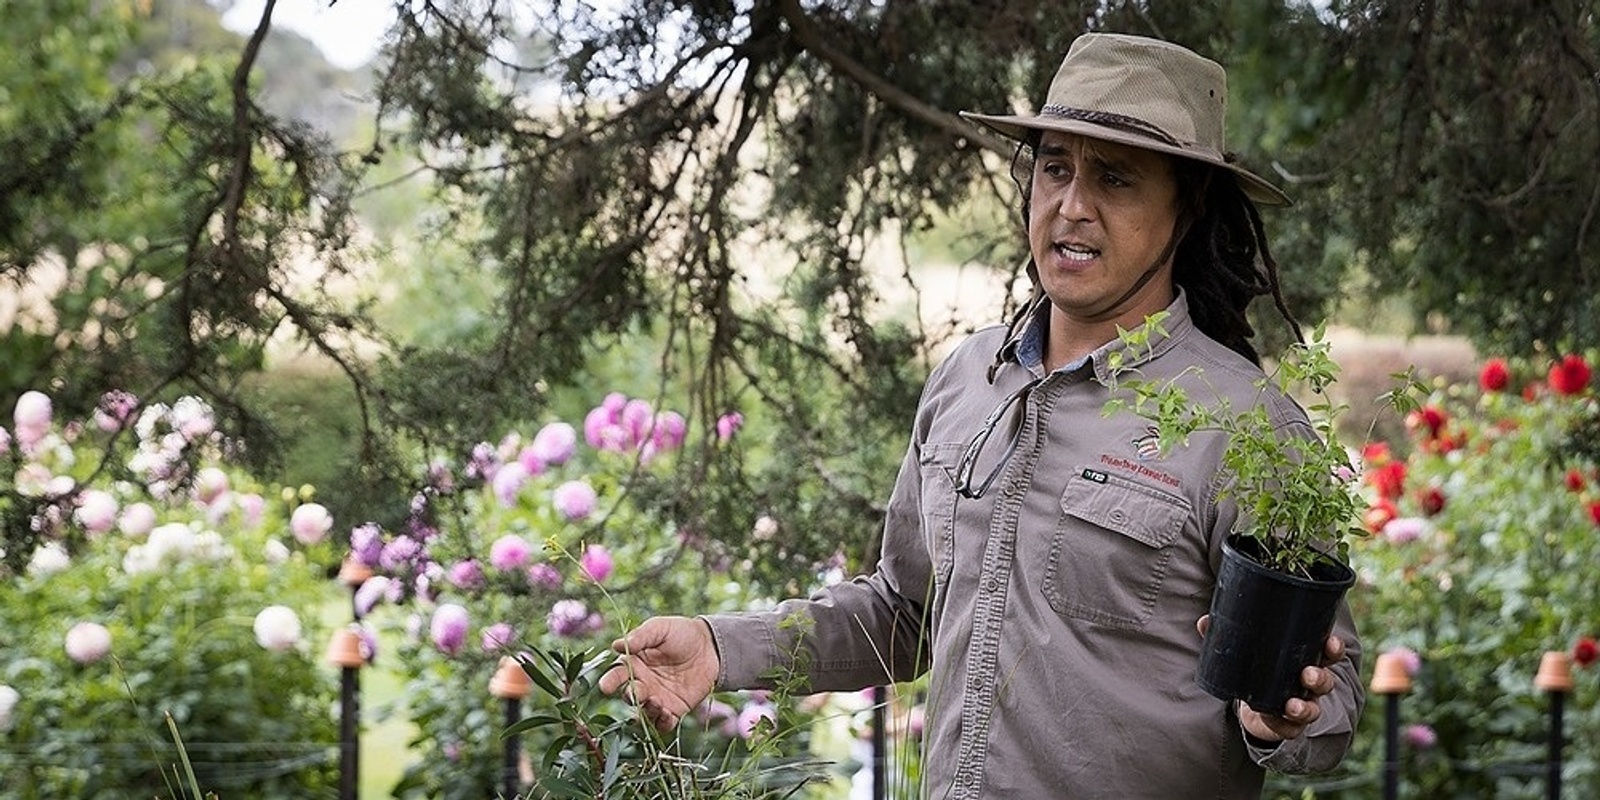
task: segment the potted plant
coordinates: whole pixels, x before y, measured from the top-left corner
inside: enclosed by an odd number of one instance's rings
[[[1220,465],[1225,481],[1221,495],[1239,506],[1239,525],[1225,541],[1196,678],[1201,688],[1222,700],[1243,700],[1260,712],[1282,714],[1288,698],[1304,695],[1299,676],[1304,667],[1319,662],[1340,601],[1356,577],[1347,559],[1351,540],[1368,533],[1360,521],[1366,504],[1360,495],[1351,451],[1341,442],[1336,420],[1345,409],[1327,394],[1339,374],[1321,327],[1306,342],[1298,343],[1257,383],[1258,398],[1273,392],[1312,399],[1305,407],[1316,437],[1283,434],[1261,401],[1236,409],[1224,398],[1212,403],[1195,402],[1183,385],[1205,377],[1197,367],[1171,379],[1148,380],[1113,355],[1114,397],[1106,405],[1106,414],[1127,409],[1147,419],[1164,450],[1186,445],[1191,435],[1204,431],[1220,432],[1227,438]],[[1415,407],[1414,390],[1420,387],[1409,372],[1395,376],[1400,385],[1380,397],[1380,403],[1403,413]],[[1160,330],[1164,312],[1120,336],[1131,348],[1147,348],[1152,333]]]

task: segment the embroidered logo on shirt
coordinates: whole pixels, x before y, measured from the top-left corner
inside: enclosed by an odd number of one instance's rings
[[[1150,460],[1160,455],[1159,432],[1154,426],[1146,427],[1146,435],[1129,440],[1134,446],[1140,460]]]
[[[1156,470],[1142,463],[1121,457],[1103,454],[1099,456],[1100,463],[1105,466],[1141,477],[1155,480],[1168,487],[1176,488],[1182,485],[1178,478],[1168,473]],[[1097,479],[1090,476],[1086,470],[1083,477],[1105,483],[1106,473],[1098,473],[1101,477]]]
[[[1084,469],[1081,475],[1084,479],[1103,484],[1108,482],[1109,478],[1109,474],[1093,469]]]

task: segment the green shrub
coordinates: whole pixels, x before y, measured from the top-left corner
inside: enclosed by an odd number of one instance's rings
[[[609,641],[652,614],[729,610],[763,602],[737,575],[749,569],[718,540],[678,528],[641,487],[673,473],[686,435],[683,418],[613,394],[579,426],[552,421],[531,435],[517,431],[482,444],[459,464],[433,463],[399,531],[367,526],[351,534],[352,555],[377,572],[358,592],[358,608],[373,622],[404,631],[396,658],[407,680],[405,712],[419,730],[409,753],[414,760],[394,792],[398,797],[477,798],[495,795],[502,784],[504,703],[488,694],[489,683],[502,657],[517,654],[528,665],[561,665],[551,683],[558,691],[534,691],[520,711],[553,722],[519,731],[533,796],[586,796],[598,786],[610,757],[631,777],[606,796],[652,796],[680,768],[697,796],[752,797],[818,774],[808,755],[811,724],[821,712],[812,700],[805,710],[786,693],[744,693],[720,697],[665,742],[643,727],[631,708],[592,688],[607,663]],[[772,718],[770,735],[750,737],[736,725],[739,716]],[[756,539],[774,537],[778,523],[750,511]],[[579,727],[593,731],[594,745],[576,746]],[[813,574],[818,581],[831,565],[817,564]]]
[[[1415,654],[1414,690],[1400,701],[1404,735],[1401,794],[1410,798],[1543,798],[1549,699],[1532,684],[1544,651],[1566,651],[1600,632],[1600,586],[1593,569],[1600,560],[1599,408],[1587,362],[1569,357],[1563,367],[1495,359],[1485,366],[1480,386],[1442,385],[1424,408],[1407,416],[1408,440],[1364,453],[1370,502],[1366,523],[1378,534],[1354,547],[1353,559],[1361,580],[1350,596],[1367,652],[1364,667],[1369,675],[1377,653],[1403,650]],[[1576,690],[1567,702],[1564,785],[1569,797],[1600,797],[1600,710],[1594,701],[1595,677],[1579,669]],[[1307,785],[1315,797],[1373,797],[1384,753],[1384,701],[1371,696],[1354,752],[1340,775],[1308,783],[1275,778],[1280,796],[1299,797]],[[1592,641],[1578,663],[1593,660]]]
[[[12,511],[29,509],[41,542],[24,571],[0,581],[0,683],[14,692],[14,703],[0,721],[0,769],[7,798],[141,798],[181,796],[174,769],[180,760],[165,715],[177,724],[201,786],[226,798],[302,798],[331,790],[337,765],[336,686],[333,670],[323,665],[318,609],[328,601],[327,544],[301,544],[290,534],[287,507],[299,499],[270,492],[220,465],[223,443],[210,429],[208,409],[190,400],[145,410],[136,442],[126,430],[121,445],[90,424],[52,425],[11,438],[6,459],[12,490],[4,500]],[[308,543],[325,533],[325,528],[301,532]]]

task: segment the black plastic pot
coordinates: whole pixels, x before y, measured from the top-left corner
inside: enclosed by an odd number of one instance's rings
[[[1243,700],[1259,712],[1281,715],[1289,698],[1307,696],[1299,676],[1304,667],[1319,662],[1341,600],[1356,578],[1350,567],[1330,557],[1314,564],[1309,578],[1276,571],[1257,562],[1260,546],[1254,538],[1234,534],[1224,543],[1222,560],[1210,609],[1210,620],[1195,678],[1202,689],[1222,700]]]

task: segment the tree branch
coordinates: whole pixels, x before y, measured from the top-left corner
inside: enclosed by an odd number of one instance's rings
[[[947,132],[954,137],[971,141],[986,149],[1009,158],[1016,147],[997,135],[989,133],[955,115],[927,104],[897,87],[858,61],[832,46],[826,39],[825,35],[805,14],[798,0],[779,0],[778,5],[782,17],[790,26],[794,38],[802,47],[910,118]]]

